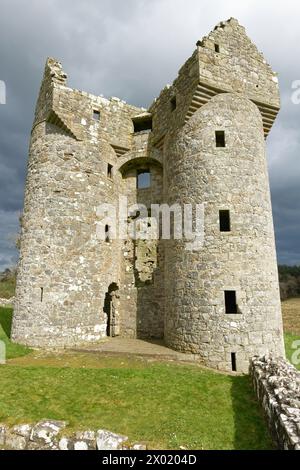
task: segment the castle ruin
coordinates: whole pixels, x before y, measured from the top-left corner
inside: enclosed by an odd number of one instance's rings
[[[266,157],[265,141],[280,108],[278,78],[236,19],[220,23],[207,37],[199,41],[193,54],[182,67],[172,85],[165,88],[147,111],[115,98],[107,99],[69,88],[60,63],[48,58],[37,104],[31,138],[12,336],[14,341],[37,347],[75,347],[85,343],[95,343],[107,336],[164,339],[168,346],[179,351],[195,354],[208,366],[224,370],[248,371],[249,357],[272,352],[277,355],[284,355],[282,324],[271,204]],[[120,195],[128,197],[129,204],[143,204],[150,210],[152,204],[205,204],[204,243],[200,250],[187,250],[185,239],[155,240],[113,238],[107,225],[107,238],[100,241],[96,234],[97,208],[103,203],[118,205]]]

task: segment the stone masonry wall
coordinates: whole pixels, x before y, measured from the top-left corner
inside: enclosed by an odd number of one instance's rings
[[[284,354],[282,326],[273,225],[262,122],[258,108],[249,100],[240,94],[218,94],[195,113],[184,127],[170,135],[165,145],[165,178],[164,185],[167,190],[169,204],[204,203],[204,245],[197,251],[188,251],[184,240],[166,242],[166,304],[165,337],[168,345],[178,350],[200,354],[208,366],[232,371],[231,355],[235,353],[237,370],[247,372],[249,358],[255,354],[275,353]],[[225,314],[224,290],[236,291],[238,308],[238,314]],[[219,225],[219,210],[230,210],[231,232],[221,232]],[[226,147],[216,147],[215,131],[221,129],[225,132]]]
[[[101,203],[109,203],[117,207],[119,195],[129,196],[129,203],[137,202],[136,173],[139,167],[150,168],[148,160],[153,155],[152,187],[144,201],[148,206],[154,196],[159,203],[162,191],[161,170],[157,170],[157,150],[150,151],[142,133],[133,134],[133,117],[144,112],[142,108],[133,107],[115,98],[108,100],[71,89],[66,87],[66,76],[57,62],[50,58],[46,64],[45,75],[41,88],[31,140],[24,210],[21,246],[12,334],[13,340],[35,346],[72,346],[87,342],[94,342],[106,336],[108,317],[104,310],[106,295],[111,285],[115,285],[118,290],[113,306],[117,322],[114,333],[134,337],[140,332],[143,336],[163,337],[163,302],[159,301],[163,284],[159,271],[164,267],[162,262],[156,270],[158,278],[155,284],[137,286],[133,275],[129,282],[123,260],[123,240],[100,241],[96,236],[97,209]],[[133,164],[132,170],[134,177],[129,195],[126,185],[127,180],[119,169],[124,163],[123,152]],[[98,120],[93,117],[94,110],[101,114]],[[146,305],[141,306],[141,299],[144,295]],[[108,164],[112,167],[108,176]],[[134,268],[134,256],[131,261]]]
[[[164,257],[163,248],[159,240],[134,240],[128,239],[123,242],[123,258],[122,265],[123,281],[122,298],[121,303],[126,306],[122,329],[127,332],[125,336],[136,336],[140,338],[162,338],[164,334]],[[135,165],[125,166],[122,171],[123,194],[127,196],[129,206],[141,204],[150,209],[152,204],[160,204],[163,196],[163,186],[162,167],[157,161],[148,157],[141,156],[129,161]],[[151,177],[151,188],[137,189],[137,170],[150,169]],[[139,211],[133,214],[134,219]]]
[[[141,443],[130,443],[128,437],[105,430],[101,429],[96,431],[90,430],[83,430],[75,432],[71,435],[70,434],[64,435],[63,433],[68,423],[64,421],[50,420],[45,419],[35,424],[20,424],[10,427],[0,423],[0,450],[60,450],[64,451],[73,450],[78,450],[82,451],[89,450],[146,450],[146,445]]]
[[[122,178],[117,169],[118,158],[112,146],[117,142],[120,147],[131,147],[133,125],[131,116],[141,113],[141,109],[128,106],[119,100],[106,100],[66,88],[65,83],[56,80],[56,75],[65,77],[57,64],[50,59],[47,64],[31,140],[23,222],[23,228],[12,335],[14,340],[35,346],[58,346],[73,345],[100,339],[106,335],[107,317],[103,310],[106,292],[112,283],[121,286],[120,262],[121,258],[121,242],[113,239],[109,244],[96,238],[97,207],[102,203],[117,204]],[[100,111],[100,121],[93,119],[93,110]],[[107,174],[108,162],[113,167],[111,179]],[[111,255],[119,252],[118,256]]]
[[[300,450],[300,374],[292,365],[288,363],[282,358],[274,358],[270,357],[255,357],[250,360],[250,373],[256,394],[264,412],[271,433],[276,444],[280,449],[289,450]]]
[[[284,354],[274,235],[264,140],[271,128],[280,106],[277,76],[235,19],[231,18],[200,41],[192,55],[181,68],[172,85],[166,86],[148,110],[129,105],[117,98],[106,99],[67,87],[67,77],[56,59],[48,59],[37,105],[31,139],[12,336],[15,341],[35,346],[73,346],[85,342],[96,342],[107,335],[109,316],[107,309],[110,302],[115,316],[114,332],[125,337],[164,337],[170,347],[199,356],[208,366],[228,370],[247,371],[249,357],[269,353]],[[102,202],[118,205],[120,196],[127,196],[129,205],[143,203],[150,209],[151,204],[205,204],[205,245],[198,251],[186,251],[186,240],[117,240],[101,241],[96,238],[97,208]],[[225,314],[224,290],[235,290],[237,297],[237,314]],[[151,171],[151,188],[137,189],[137,173],[141,168]],[[231,232],[219,232],[219,210],[230,210]],[[216,147],[215,134],[217,130],[225,132],[226,147]]]
[[[271,68],[267,63],[262,54],[248,37],[245,33],[245,28],[238,24],[237,20],[233,19],[219,24],[209,35],[198,42],[198,53],[200,73],[200,82],[206,83],[221,90],[229,92],[235,91],[243,93],[249,97],[253,101],[260,102],[277,107],[279,106],[279,94],[277,74]],[[215,52],[215,45],[219,45],[219,52]]]

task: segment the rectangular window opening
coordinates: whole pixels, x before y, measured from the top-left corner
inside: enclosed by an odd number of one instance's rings
[[[142,132],[143,131],[152,130],[152,116],[147,116],[149,115],[141,117],[134,118],[132,119],[134,127],[134,133]]]
[[[232,352],[231,355],[231,367],[233,372],[236,372],[237,370],[236,355],[236,353]]]
[[[238,312],[237,304],[236,299],[236,291],[225,291],[225,310],[226,314],[237,314]]]
[[[174,111],[176,109],[177,105],[177,100],[175,95],[170,101],[171,107],[171,111]]]
[[[150,170],[138,170],[137,175],[137,189],[143,189],[150,188],[151,184],[151,175]]]
[[[93,110],[93,119],[97,121],[101,120],[100,119],[100,111],[98,110]]]
[[[105,225],[105,242],[108,243],[110,242],[110,227],[109,225]]]
[[[113,175],[113,167],[112,165],[108,163],[107,168],[107,177],[111,179]]]
[[[231,231],[230,212],[229,210],[221,210],[219,211],[219,215],[220,231],[223,232],[229,232]]]
[[[215,44],[215,52],[218,53],[220,52],[220,48],[219,44]]]
[[[216,147],[225,147],[225,132],[223,131],[215,131]]]

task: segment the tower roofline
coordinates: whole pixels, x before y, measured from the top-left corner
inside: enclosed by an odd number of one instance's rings
[[[149,111],[154,113],[161,112],[162,103],[169,102],[176,94],[183,115],[182,124],[188,121],[191,116],[204,104],[217,94],[222,93],[242,93],[258,106],[263,118],[265,137],[269,133],[280,108],[280,100],[277,73],[273,71],[262,54],[248,36],[245,29],[236,18],[232,17],[217,24],[211,32],[195,43],[197,47],[191,56],[179,70],[178,74],[172,85],[166,86],[150,106]]]

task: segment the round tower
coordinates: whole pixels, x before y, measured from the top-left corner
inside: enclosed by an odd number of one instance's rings
[[[103,203],[115,205],[118,198],[118,188],[121,178],[115,170],[118,160],[115,152],[107,140],[103,127],[110,110],[110,102],[65,87],[66,75],[62,72],[60,64],[50,58],[47,62],[36,111],[36,115],[31,137],[22,228],[21,245],[12,333],[13,340],[30,346],[65,347],[96,341],[108,335],[118,333],[118,316],[119,258],[111,255],[120,249],[120,242],[107,232],[107,239],[101,239],[96,229],[101,220],[97,211]]]
[[[113,258],[112,253],[118,244],[117,240],[102,240],[97,237],[96,227],[97,217],[96,211],[102,202],[115,203],[115,183],[106,177],[106,164],[96,156],[98,152],[89,152],[83,144],[66,135],[59,134],[53,125],[43,122],[34,127],[31,141],[22,229],[20,258],[18,270],[15,307],[13,320],[12,337],[14,341],[33,346],[72,346],[87,342],[95,341],[107,335],[109,328],[110,314],[107,310],[106,295],[112,283],[118,288],[118,258]],[[107,158],[109,149],[108,144],[104,150]]]
[[[165,177],[166,199],[169,204],[204,204],[204,242],[202,246],[191,251],[184,240],[174,240],[166,242],[166,273],[165,338],[168,345],[178,350],[199,355],[206,365],[225,370],[248,371],[249,356],[268,353],[284,354],[281,313],[274,235],[262,117],[256,105],[240,93],[223,93],[217,95],[199,109],[184,126],[170,133],[165,144]]]

